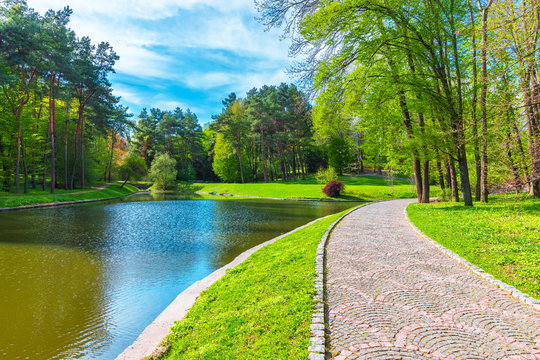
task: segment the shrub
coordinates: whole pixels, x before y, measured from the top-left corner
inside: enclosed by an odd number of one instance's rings
[[[323,188],[322,192],[328,196],[331,197],[339,197],[343,191],[344,189],[344,184],[340,181],[331,181]]]
[[[152,162],[150,171],[149,176],[154,182],[154,187],[158,190],[166,190],[168,186],[173,185],[177,175],[176,164],[176,160],[170,157],[170,155],[166,153],[156,156]]]
[[[317,171],[316,176],[317,183],[321,184],[325,184],[329,183],[329,182],[337,179],[337,174],[334,168],[330,166],[327,169],[321,168]]]
[[[350,146],[345,139],[340,137],[337,137],[332,139],[329,145],[328,152],[329,165],[336,169],[339,175],[343,175],[343,170],[347,167],[352,160],[352,154],[350,150]]]

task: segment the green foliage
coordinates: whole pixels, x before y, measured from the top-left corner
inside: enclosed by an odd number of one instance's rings
[[[329,145],[328,152],[329,165],[337,171],[339,175],[343,175],[343,171],[352,161],[352,155],[350,146],[344,138],[340,137],[333,137]]]
[[[491,197],[489,204],[476,203],[474,208],[466,208],[454,203],[418,204],[410,204],[407,209],[411,221],[427,235],[458,254],[477,266],[485,270],[497,278],[514,286],[525,293],[540,299],[540,200],[513,195],[499,195]]]
[[[216,141],[214,147],[214,160],[212,165],[215,173],[223,182],[234,182],[240,180],[239,165],[233,145],[228,141],[222,133],[218,133],[216,136]]]
[[[335,170],[332,166],[327,167],[329,168],[323,169],[325,168],[320,168],[317,173],[315,177],[316,177],[317,183],[322,184],[326,184],[333,180],[337,180],[338,176],[337,172]]]
[[[145,176],[148,170],[145,162],[143,158],[137,155],[132,153],[127,155],[124,159],[118,170],[121,177],[126,182],[129,180],[135,181],[140,179]]]
[[[168,153],[156,155],[152,162],[150,170],[148,175],[151,180],[154,181],[154,188],[158,190],[166,190],[169,186],[173,185],[176,178],[177,173],[176,166],[176,160],[171,157]]]
[[[201,295],[184,320],[174,325],[168,338],[170,349],[163,359],[306,359],[308,354],[311,317],[314,309],[313,293],[314,265],[317,246],[326,229],[341,214],[336,214],[317,222],[257,251],[244,262],[231,270]]]

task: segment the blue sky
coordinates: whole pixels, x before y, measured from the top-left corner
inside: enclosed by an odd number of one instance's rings
[[[279,40],[280,34],[276,31],[265,32],[263,25],[254,20],[257,14],[252,0],[28,0],[28,4],[42,14],[48,9],[61,9],[68,4],[73,10],[70,26],[78,36],[89,36],[93,42],[108,41],[121,58],[115,66],[116,72],[111,77],[115,95],[122,97],[122,104],[129,106],[131,112],[137,115],[143,107],[158,107],[164,110],[173,109],[177,106],[194,111],[202,124],[209,122],[212,115],[221,112],[221,100],[233,91],[242,96],[253,87],[291,81],[285,71],[291,61],[288,57],[288,42]]]

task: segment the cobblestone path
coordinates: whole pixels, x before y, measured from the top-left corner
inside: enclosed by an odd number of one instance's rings
[[[387,360],[410,359],[486,359],[540,359],[540,312],[514,298],[506,292],[486,281],[420,238],[405,221],[403,211],[410,200],[396,200],[371,204],[355,211],[343,219],[333,232],[327,245],[327,263],[326,292],[328,304],[329,336],[329,359],[383,359]]]

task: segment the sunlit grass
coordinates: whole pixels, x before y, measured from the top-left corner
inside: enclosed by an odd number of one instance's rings
[[[127,184],[121,189],[119,184],[113,184],[105,189],[74,194],[69,193],[64,190],[59,190],[57,194],[52,194],[44,192],[35,192],[27,194],[11,194],[4,196],[5,193],[1,193],[0,198],[0,208],[15,207],[24,205],[28,205],[57,202],[86,200],[106,198],[117,197],[138,191],[138,189],[128,184]],[[72,192],[78,192],[82,190],[73,190]]]
[[[169,350],[163,358],[170,359],[307,359],[308,352],[311,318],[314,309],[313,288],[316,248],[326,230],[341,214],[336,214],[317,222],[257,251],[243,263],[231,270],[202,294],[184,320],[176,323],[168,339],[170,346]]]
[[[259,183],[247,183],[243,184],[233,183],[211,183],[207,184],[201,183],[194,184],[200,192],[207,192],[240,195],[281,198],[330,200],[331,198],[322,193],[322,189],[325,185],[317,184],[315,180],[300,181]],[[370,176],[362,176],[360,177],[343,177],[339,179],[345,184],[345,193],[338,199],[343,200],[376,200],[398,198],[408,198],[415,197],[415,187],[407,181],[401,180],[390,180],[386,178]]]
[[[464,207],[463,204],[449,203],[421,204],[410,204],[407,209],[410,219],[416,226],[430,237],[484,270],[501,280],[536,298],[540,298],[540,200],[527,197],[511,195],[491,196],[489,204],[475,203],[473,207]]]

